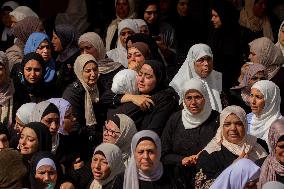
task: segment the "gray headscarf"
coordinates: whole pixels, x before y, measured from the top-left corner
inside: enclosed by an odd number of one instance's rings
[[[131,153],[132,153],[130,161],[128,166],[125,172],[123,188],[126,189],[139,189],[139,180],[148,181],[156,181],[160,179],[163,174],[163,167],[161,161],[160,163],[161,151],[161,142],[159,136],[154,132],[150,130],[142,130],[134,135],[132,139],[131,146]],[[156,161],[155,161],[153,166],[155,166],[155,167],[152,173],[148,174],[147,175],[137,168],[135,157],[135,151],[137,146],[140,139],[146,137],[150,137],[154,142],[157,148],[157,153],[158,153]]]

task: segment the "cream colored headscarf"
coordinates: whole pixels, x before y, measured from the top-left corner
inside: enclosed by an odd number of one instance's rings
[[[278,46],[280,48],[283,55],[284,57],[284,44],[281,44],[280,41],[280,35],[282,32],[283,30],[284,32],[284,21],[283,21],[280,26],[278,34],[278,40],[276,44],[276,46]]]
[[[106,41],[106,49],[107,51],[111,50],[110,48],[112,40],[115,34],[118,27],[118,25],[122,19],[116,13],[116,17],[118,17],[112,21],[107,30]],[[135,1],[133,0],[128,0],[129,6],[130,7],[128,16],[126,17],[132,19],[136,17],[135,8]],[[115,0],[115,6],[116,8],[117,1],[118,0]]]
[[[274,40],[273,35],[273,34],[270,22],[267,16],[265,15],[261,18],[258,17],[254,15],[253,10],[255,0],[245,0],[245,5],[242,9],[240,13],[240,17],[239,22],[240,25],[245,27],[255,32],[257,32],[263,30],[263,36],[266,37],[267,37],[273,41]]]
[[[234,114],[238,117],[239,117],[243,124],[245,128],[245,133],[248,133],[247,132],[247,124],[246,113],[241,107],[233,105],[234,106],[229,106],[224,109],[223,110],[220,115],[220,126],[217,131],[216,135],[208,144],[204,149],[205,150],[210,154],[216,151],[220,151],[221,149],[221,145],[222,145],[228,149],[229,151],[238,156],[242,153],[243,149],[246,154],[248,154],[248,159],[250,159],[254,161],[263,157],[267,156],[267,154],[263,148],[257,143],[257,138],[248,134],[245,134],[245,135],[242,141],[238,144],[233,144],[226,140],[223,134],[223,126],[226,119],[230,114]]]
[[[256,39],[249,43],[250,49],[250,51],[255,53],[260,64],[264,65],[267,69],[268,73],[268,77],[269,81],[272,77],[273,78],[280,68],[284,63],[284,58],[281,51],[269,38],[265,37],[261,37],[261,38]]]
[[[91,61],[97,64],[97,62],[95,58],[91,55],[87,54],[83,54],[79,56],[78,56],[74,64],[74,71],[77,77],[83,86],[85,90],[85,103],[84,101],[85,109],[85,113],[86,125],[89,126],[93,126],[97,123],[93,108],[93,103],[95,103],[99,101],[99,92],[96,84],[94,87],[89,87],[84,81],[82,76],[84,67],[85,66],[87,62]]]

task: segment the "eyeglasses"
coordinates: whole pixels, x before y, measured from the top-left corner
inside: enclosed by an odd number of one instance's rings
[[[107,132],[107,134],[111,136],[115,136],[115,134],[119,134],[121,133],[107,128],[106,126],[103,126],[103,131],[106,132]]]

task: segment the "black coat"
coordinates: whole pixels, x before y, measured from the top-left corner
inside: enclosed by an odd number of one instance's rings
[[[159,180],[155,181],[145,181],[139,180],[139,189],[177,189],[177,188],[171,176],[165,171],[164,171],[162,176]]]

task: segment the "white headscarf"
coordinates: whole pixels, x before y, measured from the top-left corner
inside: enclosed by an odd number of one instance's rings
[[[170,83],[170,87],[171,85],[179,95],[180,97],[180,104],[182,101],[182,97],[183,99],[181,92],[183,82],[188,80],[192,78],[197,78],[201,79],[204,83],[206,87],[208,92],[211,105],[214,110],[221,112],[222,108],[221,100],[220,97],[220,93],[222,90],[222,74],[213,70],[209,75],[207,78],[200,78],[200,77],[196,72],[194,67],[194,63],[200,58],[205,56],[209,56],[213,58],[213,55],[211,50],[209,46],[205,44],[196,44],[191,47],[188,53],[187,57],[185,61],[175,76]]]
[[[247,182],[255,180],[259,178],[260,172],[260,167],[256,165],[253,161],[249,160],[250,159],[243,158],[232,164],[223,171],[216,179],[209,189],[243,189],[247,183]]]
[[[138,90],[136,76],[137,78],[137,72],[133,70],[129,69],[125,69],[120,71],[113,77],[113,81],[111,89],[114,93],[119,94],[138,94]]]
[[[30,8],[26,6],[20,6],[18,7],[11,12],[10,11],[9,15],[14,16],[17,22],[21,21],[22,20],[27,17],[31,16],[39,18],[37,14]]]
[[[284,189],[284,184],[280,182],[276,181],[272,181],[265,183],[262,187],[262,189]]]
[[[83,77],[83,71],[84,67],[87,62],[92,61],[96,63],[96,60],[92,55],[88,54],[83,54],[79,56],[78,56],[74,64],[74,71],[77,77],[83,86],[83,87],[85,90],[85,99],[84,103],[85,109],[85,113],[86,125],[89,126],[93,126],[97,123],[93,108],[93,103],[95,103],[99,101],[99,92],[96,84],[93,88],[91,88],[84,82]]]
[[[216,135],[208,144],[204,149],[205,150],[210,154],[216,151],[220,151],[221,149],[221,145],[222,145],[227,148],[230,152],[238,156],[244,151],[247,155],[248,153],[248,158],[254,161],[261,158],[266,156],[267,155],[265,151],[257,142],[257,138],[248,134],[247,133],[247,124],[246,113],[241,107],[233,105],[225,108],[223,110],[220,115],[220,125],[217,131]],[[245,128],[245,135],[243,139],[239,144],[235,144],[230,142],[226,140],[223,134],[223,126],[226,119],[230,114],[234,114],[238,117],[239,117],[243,124]]]
[[[139,189],[139,180],[148,181],[156,181],[160,179],[162,177],[163,173],[163,167],[161,161],[160,163],[161,151],[161,142],[159,136],[154,132],[150,130],[142,130],[134,135],[132,139],[131,146],[131,153],[132,153],[130,161],[128,166],[125,172],[123,188],[126,189]],[[158,154],[153,166],[155,166],[153,172],[148,175],[147,175],[137,168],[135,157],[135,151],[137,146],[140,139],[146,137],[150,137],[154,142],[157,148],[157,152]]]
[[[17,110],[16,115],[20,120],[20,121],[26,125],[27,124],[30,122],[30,118],[34,108],[36,104],[37,103],[26,103],[24,104]]]
[[[278,46],[281,50],[284,57],[284,45],[280,43],[280,35],[284,29],[284,21],[283,21],[280,26],[278,36],[278,40],[276,44],[276,46]]]
[[[69,133],[64,130],[64,119],[66,112],[71,106],[71,104],[66,100],[62,98],[52,98],[48,100],[50,102],[54,104],[58,108],[60,115],[60,126],[58,130],[58,134],[59,133],[63,135],[69,135]]]
[[[117,18],[113,20],[111,24],[109,25],[107,29],[106,42],[106,49],[107,51],[111,50],[110,48],[112,40],[115,34],[118,27],[118,25],[122,19],[116,13],[116,16]],[[135,1],[133,0],[128,0],[129,5],[130,9],[127,18],[132,18],[132,19],[136,17],[135,8]],[[115,6],[116,8],[117,1],[118,0],[115,0]]]
[[[126,69],[128,66],[127,51],[125,47],[122,44],[120,40],[118,40],[117,46],[118,47],[107,52],[107,56],[116,62],[117,62],[121,63]],[[130,29],[131,30],[135,33],[139,33],[139,30],[137,25],[133,19],[123,19],[118,25],[118,35],[120,35],[121,31],[126,28]]]
[[[116,176],[124,171],[125,167],[123,163],[121,150],[116,145],[108,143],[103,143],[96,147],[94,154],[99,151],[103,153],[108,163],[108,165],[110,169],[110,175],[104,180],[99,180],[99,181],[94,179],[89,189],[102,189],[102,187],[112,181],[114,178]]]
[[[120,121],[120,126],[119,128],[121,133],[115,144],[121,149],[124,162],[126,163],[124,164],[128,164],[128,162],[131,152],[131,141],[133,137],[136,133],[137,132],[136,127],[134,122],[131,118],[124,114],[115,114],[119,117]]]
[[[280,105],[281,101],[280,90],[278,86],[274,83],[271,81],[266,80],[262,80],[257,82],[251,87],[257,89],[263,94],[265,102],[265,104],[264,108],[261,113],[260,117],[258,117],[254,114],[253,113],[251,124],[252,122],[252,125],[250,129],[250,134],[266,141],[267,144],[269,144],[268,139],[268,135],[269,129],[273,121],[274,121],[283,117],[280,113]]]
[[[188,81],[185,81],[182,89],[183,99],[183,105],[184,107],[182,111],[182,121],[185,128],[186,129],[190,129],[195,128],[199,126],[205,121],[208,119],[211,113],[212,109],[209,98],[207,90],[204,84],[201,80],[197,78],[193,78]],[[189,89],[194,89],[200,92],[203,96],[205,100],[205,103],[203,109],[199,114],[195,115],[192,114],[187,108],[184,101],[184,98],[188,90],[191,90]]]

